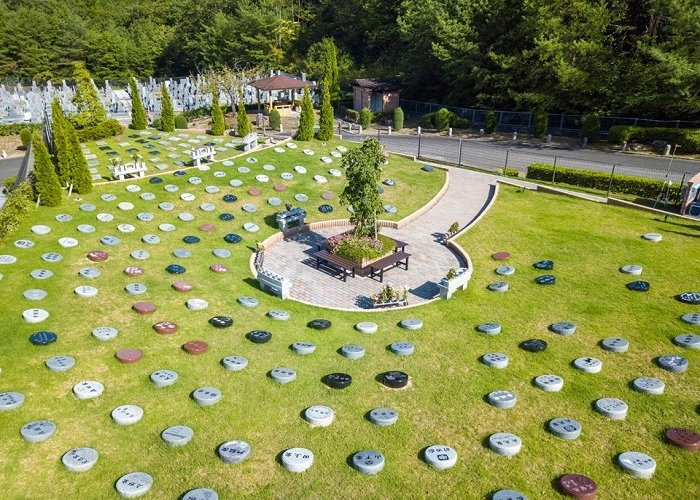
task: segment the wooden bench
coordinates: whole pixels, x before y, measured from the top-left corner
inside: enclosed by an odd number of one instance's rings
[[[379,277],[379,281],[383,283],[383,274],[385,270],[394,267],[402,268],[408,271],[408,261],[411,254],[409,254],[403,251],[397,251],[381,259],[370,264],[370,278]]]
[[[322,250],[313,254],[316,259],[316,268],[319,269],[321,264],[323,264],[331,268],[341,271],[343,281],[345,282],[348,275],[348,271],[350,271],[350,276],[354,278],[355,276],[355,271],[356,263],[333,254],[325,250]]]

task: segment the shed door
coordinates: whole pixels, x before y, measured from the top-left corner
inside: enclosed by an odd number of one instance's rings
[[[382,94],[380,93],[372,93],[370,96],[370,111],[374,112],[378,112],[382,111]]]

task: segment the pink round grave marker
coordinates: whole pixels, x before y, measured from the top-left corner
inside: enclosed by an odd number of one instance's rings
[[[216,273],[224,273],[228,272],[228,267],[222,264],[217,263],[210,266],[211,271],[215,272]]]
[[[95,262],[99,262],[106,261],[109,257],[110,256],[106,252],[99,250],[93,250],[87,254],[87,257],[90,261]]]
[[[135,266],[130,266],[124,269],[124,273],[128,276],[139,276],[143,274],[144,274],[145,270],[139,267]]]
[[[205,353],[208,349],[208,343],[201,341],[189,341],[183,345],[183,349],[188,353],[194,355],[200,355]]]
[[[322,198],[326,200],[330,200],[334,198],[335,197],[334,193],[330,192],[325,192],[321,194]]]
[[[203,224],[199,226],[199,229],[203,231],[210,232],[214,231],[215,230],[215,226],[207,223],[208,224]]]
[[[141,350],[133,348],[127,348],[119,351],[115,354],[116,358],[123,364],[129,364],[137,362],[144,356]]]
[[[274,186],[274,190],[280,192],[285,191],[288,189],[287,185],[283,184],[278,184]]]
[[[577,474],[568,474],[561,477],[559,481],[561,489],[564,493],[577,499],[578,500],[584,500],[595,499],[597,492],[597,486],[595,482],[586,476]]]
[[[257,196],[261,194],[261,190],[257,188],[252,188],[248,190],[248,194],[252,195],[253,196]]]
[[[172,284],[172,288],[176,291],[181,292],[188,292],[192,290],[194,288],[193,285],[187,282],[181,281],[177,281]]]
[[[493,260],[506,260],[511,257],[509,252],[501,251],[502,252],[497,252],[492,255]]]
[[[700,435],[690,429],[682,428],[671,428],[666,431],[665,436],[668,441],[690,452],[697,452],[700,448]]]
[[[163,335],[174,334],[178,329],[178,325],[175,323],[167,321],[162,321],[154,324],[153,327],[155,331],[159,334]]]
[[[137,302],[132,307],[135,312],[142,315],[146,315],[151,314],[155,312],[157,308],[154,303],[146,302]]]

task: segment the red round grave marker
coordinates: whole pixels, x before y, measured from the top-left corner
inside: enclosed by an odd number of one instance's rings
[[[172,284],[172,288],[176,291],[181,292],[186,292],[190,291],[194,288],[193,285],[187,282],[181,281],[177,281]]]
[[[288,189],[287,185],[283,184],[278,184],[274,186],[274,190],[277,191],[285,191]]]
[[[668,441],[690,452],[697,452],[700,448],[700,435],[690,429],[682,428],[671,428],[666,431],[665,436]]]
[[[154,303],[146,302],[138,302],[133,305],[133,310],[139,314],[144,315],[151,314],[155,312],[157,308]]]
[[[228,267],[222,264],[214,264],[210,266],[211,271],[212,271],[216,273],[224,273],[228,272]]]
[[[143,357],[143,353],[139,349],[131,348],[119,350],[115,355],[116,357],[122,364],[129,364],[134,363],[138,361]]]
[[[492,255],[493,260],[506,260],[510,257],[510,253],[508,252],[503,251],[501,252],[497,252]]]
[[[584,500],[595,499],[597,492],[597,486],[595,482],[586,476],[575,474],[568,474],[561,477],[559,481],[562,492],[579,500]]]
[[[257,188],[252,188],[248,190],[248,194],[252,195],[253,196],[257,196],[261,194],[261,190]]]
[[[124,269],[124,273],[129,276],[138,276],[143,275],[145,271],[141,268],[136,266],[130,266]]]
[[[170,334],[174,334],[178,329],[178,325],[175,323],[167,321],[161,321],[153,325],[154,330],[159,334],[163,335]]]
[[[210,232],[214,231],[215,230],[215,226],[207,223],[208,224],[203,224],[199,226],[199,229],[203,231]]]
[[[109,257],[110,256],[106,252],[99,250],[93,250],[87,254],[87,257],[90,261],[95,262],[99,262],[106,261]]]
[[[208,343],[201,341],[189,341],[183,345],[183,349],[188,353],[194,355],[199,355],[205,353],[208,349]]]
[[[334,198],[335,197],[334,193],[330,192],[325,192],[321,194],[322,198],[326,200],[330,200]]]

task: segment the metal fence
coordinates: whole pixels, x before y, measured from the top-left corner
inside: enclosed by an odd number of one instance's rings
[[[458,116],[469,120],[473,129],[484,128],[488,110],[458,107],[439,104],[400,99],[400,106],[406,115],[421,116],[445,108],[453,112]],[[688,128],[700,128],[700,121],[662,120],[655,120],[639,118],[616,117],[600,116],[600,133],[605,137],[611,127],[617,125],[628,125],[644,127]],[[493,110],[496,116],[498,131],[507,132],[514,131],[532,133],[534,124],[535,113],[529,112],[501,111]],[[549,113],[549,117],[547,133],[562,136],[579,136],[581,132],[583,115],[565,114],[557,114]]]

